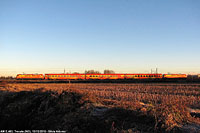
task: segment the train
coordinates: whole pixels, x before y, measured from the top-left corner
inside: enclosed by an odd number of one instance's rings
[[[142,74],[131,73],[123,74],[122,73],[116,74],[78,74],[66,74],[62,73],[64,74],[17,74],[16,79],[21,80],[29,79],[42,80],[104,80],[111,79],[109,80],[127,79],[187,79],[187,75],[185,74]]]

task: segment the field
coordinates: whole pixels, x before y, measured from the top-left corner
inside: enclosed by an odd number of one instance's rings
[[[170,132],[168,131],[176,132],[200,132],[200,84],[186,84],[164,83],[136,83],[132,84],[106,83],[96,83],[84,84],[80,83],[56,84],[53,83],[47,84],[42,83],[38,84],[32,84],[28,83],[26,84],[14,83],[10,84],[6,83],[1,83],[0,88],[1,92],[0,97],[0,124],[0,128],[6,127],[12,129],[56,129],[65,130],[69,132]]]

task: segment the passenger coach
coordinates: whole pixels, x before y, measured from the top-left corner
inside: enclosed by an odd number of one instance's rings
[[[160,78],[158,79],[162,78],[162,74],[45,74],[45,79],[50,80],[84,80],[84,79],[88,80],[92,79],[90,80],[96,80],[94,79],[98,80],[113,79],[113,80],[120,79],[155,79]]]

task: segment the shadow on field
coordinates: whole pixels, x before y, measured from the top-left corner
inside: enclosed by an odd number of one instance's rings
[[[88,100],[81,95],[76,93],[64,91],[60,93],[51,91],[44,91],[42,88],[34,91],[9,92],[1,91],[0,94],[0,129],[13,129],[17,130],[38,129],[65,130],[68,132],[132,132],[155,132],[154,127],[156,122],[154,117],[143,114],[140,112],[118,108],[110,108],[110,109],[103,107],[95,107],[92,102]]]
[[[10,92],[1,92],[0,97],[0,128],[3,129],[42,129],[64,129],[70,132],[79,131],[91,130],[95,130],[95,126],[93,120],[89,115],[89,113],[86,109],[86,106],[89,101],[82,101],[80,95],[74,93],[68,92],[63,92],[59,94],[56,92],[47,91],[49,92],[43,92],[41,88],[40,90],[32,91]]]

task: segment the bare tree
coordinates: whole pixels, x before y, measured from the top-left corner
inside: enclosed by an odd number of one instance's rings
[[[89,70],[84,72],[86,73],[84,74],[100,74],[100,72],[98,71],[93,70]]]
[[[71,74],[79,74],[79,72],[74,72]]]
[[[104,70],[104,74],[114,74],[116,73],[112,70]]]

